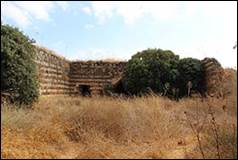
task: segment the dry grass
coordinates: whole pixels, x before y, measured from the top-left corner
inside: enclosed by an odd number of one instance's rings
[[[223,158],[237,158],[237,131],[237,111],[236,91],[224,99],[208,98],[203,100],[199,98],[184,98],[178,102],[172,101],[164,97],[154,96],[126,99],[116,99],[108,97],[97,97],[93,98],[77,97],[43,97],[34,105],[33,109],[17,109],[13,106],[5,104],[1,108],[1,158],[202,158],[201,151],[201,147],[204,153],[204,158],[217,158],[217,143],[219,146],[219,155]],[[218,136],[214,136],[212,118],[209,113],[209,104],[214,112],[216,131]],[[196,135],[191,128],[191,124],[199,133],[200,141],[200,147]]]
[[[86,98],[58,97],[59,98],[44,97],[35,105],[33,110],[25,109],[14,109],[14,106],[2,106],[2,125],[1,129],[2,133],[1,146],[2,144],[1,158],[167,158],[182,158],[186,156],[190,158],[201,158],[196,141],[196,137],[192,132],[183,113],[185,111],[190,114],[192,124],[203,118],[207,113],[207,100],[204,102],[197,98],[191,99],[184,99],[179,102],[175,102],[161,97],[152,96],[148,97],[129,99],[125,100],[121,99],[114,99],[106,97]],[[215,115],[221,130],[222,150],[225,158],[231,158],[235,156],[233,143],[236,138],[233,138],[236,125],[236,116],[222,109],[223,100],[213,99]],[[205,156],[210,157],[216,157],[216,146],[210,128],[209,118],[207,122],[205,129],[201,131],[202,136],[201,140],[205,148]]]

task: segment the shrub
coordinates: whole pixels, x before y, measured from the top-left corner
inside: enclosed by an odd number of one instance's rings
[[[1,92],[10,93],[12,98],[15,103],[24,104],[30,104],[37,99],[38,95],[38,86],[36,70],[36,66],[33,60],[34,58],[34,52],[32,44],[33,40],[31,40],[16,28],[12,27],[8,25],[1,25]]]
[[[129,93],[135,94],[146,93],[148,90],[148,88],[157,93],[162,93],[164,92],[165,84],[170,84],[171,88],[174,85],[178,75],[179,75],[177,68],[179,57],[180,56],[175,55],[172,51],[159,49],[147,49],[134,55],[131,60],[129,60],[125,68],[125,72],[123,80],[123,83],[126,91],[131,92]]]
[[[187,85],[188,81],[191,81],[192,83],[192,90],[198,91],[202,93],[205,89],[204,79],[205,75],[204,74],[204,70],[201,61],[197,59],[193,58],[184,58],[179,61],[178,69],[180,74],[179,81],[180,95],[183,96],[187,94]]]
[[[113,90],[115,90],[113,86],[111,85],[113,84],[106,84],[105,86],[104,84],[103,91],[107,94],[108,94],[116,92]]]
[[[123,80],[123,84],[125,88],[126,91],[132,93],[132,94],[136,94],[140,92],[141,91],[145,91],[145,90],[149,83],[149,77],[150,79],[149,72],[149,66],[144,62],[137,58],[136,58],[129,60],[129,61],[126,66],[125,75]]]
[[[126,91],[133,94],[139,95],[142,93],[146,93],[150,88],[153,92],[162,94],[171,97],[179,96],[181,97],[187,95],[187,85],[188,81],[192,81],[192,90],[198,91],[202,94],[205,90],[204,71],[201,61],[193,58],[189,58],[179,59],[179,56],[174,54],[172,51],[159,49],[147,49],[132,56],[131,60],[129,60],[125,68],[123,80],[123,84]]]

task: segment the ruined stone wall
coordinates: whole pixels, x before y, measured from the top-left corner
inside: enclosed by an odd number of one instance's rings
[[[117,62],[95,61],[68,61],[63,57],[59,56],[54,52],[43,47],[35,46],[36,54],[36,62],[38,69],[38,74],[40,85],[40,94],[43,95],[61,94],[78,95],[82,94],[80,88],[83,86],[87,86],[92,95],[103,94],[103,90],[106,84],[113,84],[119,81],[121,77],[125,66],[127,62]],[[215,96],[221,94],[220,90],[222,85],[222,81],[224,73],[224,70],[219,63],[213,58],[205,58],[202,62],[203,66],[205,69],[205,75],[207,90],[208,95]]]
[[[69,78],[70,76],[70,86],[76,89],[75,90],[74,94],[77,94],[78,90],[78,87],[80,87],[80,85],[86,85],[90,86],[90,90],[93,95],[98,94],[103,94],[103,89],[105,85],[110,84],[111,84],[113,80],[120,78],[126,64],[126,62],[115,62],[95,61],[86,61],[88,62],[82,61],[76,61],[70,63],[70,73]]]
[[[35,46],[36,59],[35,60],[37,66],[39,81],[39,87],[40,95],[59,94],[69,94],[70,92],[69,80],[70,62],[64,58],[55,54],[54,52],[50,50],[43,47]]]
[[[205,70],[205,78],[207,90],[207,94],[211,96],[215,96],[219,97],[222,96],[222,87],[224,72],[224,70],[218,61],[213,58],[206,58],[202,60],[202,63]]]
[[[116,62],[94,61],[74,61],[72,62],[67,60],[63,57],[59,56],[54,52],[48,49],[39,46],[35,46],[36,59],[35,61],[37,65],[38,70],[38,74],[40,86],[39,91],[40,89],[40,95],[65,94],[74,95],[80,95],[80,87],[83,85],[89,86],[89,91],[94,95],[103,94],[103,89],[106,84],[111,84],[113,80],[120,78],[124,68],[126,62]]]

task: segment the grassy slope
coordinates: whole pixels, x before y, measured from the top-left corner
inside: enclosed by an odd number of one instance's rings
[[[237,141],[236,131],[237,125],[237,112],[236,89],[231,91],[231,95],[224,99],[220,99],[210,98],[203,100],[199,98],[183,99],[178,102],[172,101],[163,97],[153,96],[129,99],[115,99],[108,97],[85,98],[67,97],[42,97],[39,102],[35,104],[33,110],[25,109],[15,109],[15,107],[10,105],[3,105],[1,109],[1,158],[201,158],[201,151],[198,146],[198,141],[189,124],[199,131],[199,135],[201,139],[202,149],[206,158],[217,158],[217,150],[216,139],[213,131],[212,118],[208,112],[208,106],[211,105],[215,115],[215,120],[218,127],[218,131],[219,153],[222,158],[232,158],[237,157],[236,151]],[[229,71],[230,79],[224,83],[226,87],[236,88],[236,72]],[[184,113],[186,110],[187,116]]]

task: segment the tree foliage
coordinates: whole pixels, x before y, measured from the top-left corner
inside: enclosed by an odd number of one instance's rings
[[[205,90],[204,79],[204,72],[202,64],[200,60],[192,58],[184,58],[179,61],[179,66],[178,64],[180,75],[181,75],[179,79],[180,89],[180,95],[184,96],[185,95],[187,94],[187,85],[188,81],[191,81],[192,83],[192,89],[197,91],[202,92]]]
[[[125,89],[129,92],[133,94],[143,93],[147,92],[148,88],[152,89],[154,92],[158,93],[162,93],[164,92],[165,84],[168,83],[172,85],[176,79],[178,77],[176,77],[178,73],[177,67],[179,60],[179,56],[175,55],[172,51],[159,49],[149,49],[141,52],[139,52],[133,56],[131,60],[127,63],[126,67],[123,81]]]
[[[125,90],[131,93],[132,94],[137,94],[141,92],[145,92],[147,87],[148,85],[149,87],[150,78],[152,75],[152,73],[150,71],[149,66],[145,61],[141,60],[138,58],[132,58],[128,63],[126,66],[125,76],[123,81],[124,83]]]
[[[32,44],[30,44],[34,41],[30,39],[21,32],[16,28],[6,25],[1,24],[1,92],[10,93],[12,97],[14,102],[21,104],[30,104],[38,98],[38,85],[36,71],[36,65],[33,60],[34,60],[34,50]]]
[[[199,91],[201,91],[203,79],[203,71],[201,62],[199,60],[191,58],[179,59],[179,56],[174,54],[171,50],[153,49],[147,49],[132,56],[132,57],[128,62],[125,69],[123,80],[124,87],[127,92],[138,95],[138,94],[145,93],[150,89],[154,92],[168,96],[174,96],[173,90],[179,89],[179,95],[183,97],[186,93],[186,89],[187,89],[186,85],[188,81],[192,82],[194,87],[192,89]]]

